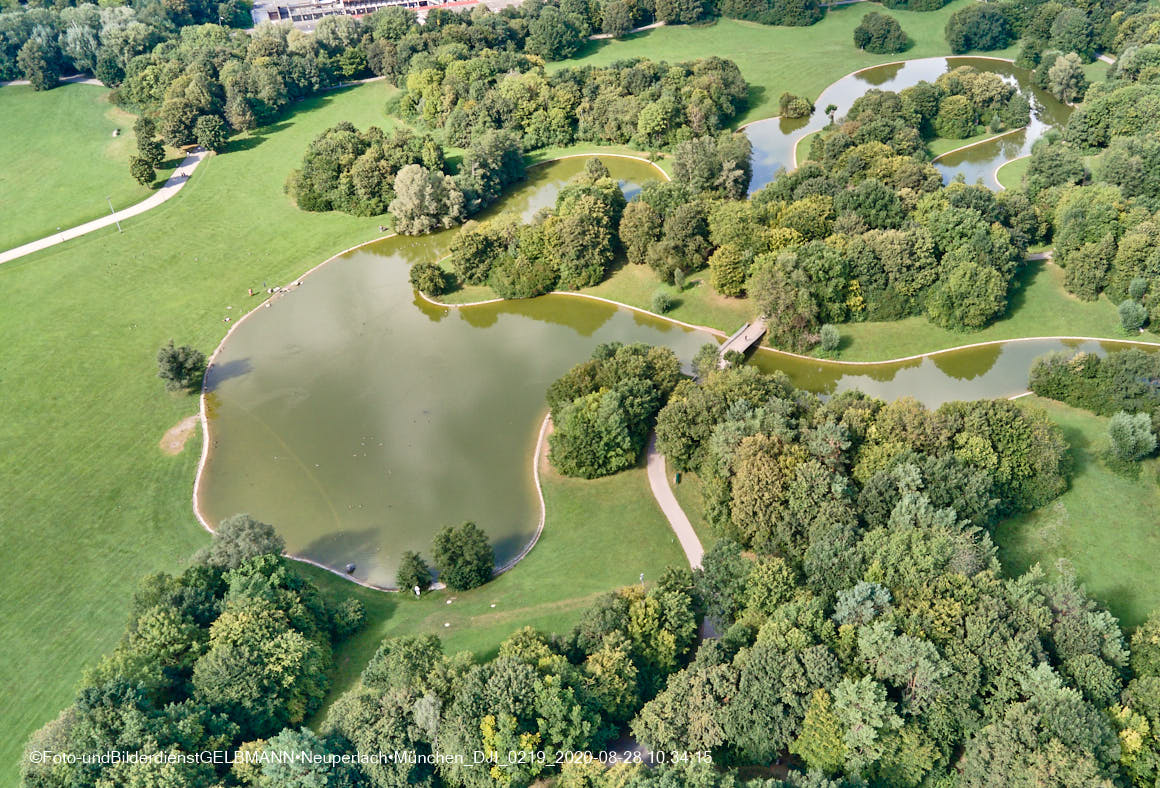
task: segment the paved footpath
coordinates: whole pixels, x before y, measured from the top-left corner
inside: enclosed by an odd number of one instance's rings
[[[66,229],[40,239],[0,253],[0,264],[5,263],[78,237],[148,211],[173,197],[186,183],[196,167],[209,153],[199,147],[187,156],[163,185],[149,197],[129,207],[78,226]]]
[[[655,434],[650,437],[647,450],[647,474],[651,490],[658,504],[677,536],[692,569],[700,568],[704,550],[688,518],[673,494],[667,479],[665,458],[655,450]]]

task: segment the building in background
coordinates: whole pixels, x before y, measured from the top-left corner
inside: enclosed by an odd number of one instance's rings
[[[447,3],[436,0],[301,0],[297,1],[273,0],[266,2],[258,0],[252,8],[252,18],[255,25],[267,22],[280,23],[289,22],[302,29],[312,29],[316,22],[326,16],[341,15],[360,17],[389,6],[399,6],[417,11],[421,19],[425,17],[427,10],[434,7],[453,8],[462,8],[476,5],[480,0],[453,0]]]

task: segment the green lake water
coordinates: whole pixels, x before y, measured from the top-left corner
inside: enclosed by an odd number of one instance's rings
[[[242,511],[275,525],[291,552],[337,569],[354,562],[356,579],[391,586],[397,562],[405,549],[428,553],[434,532],[445,525],[473,519],[490,534],[501,564],[518,554],[534,534],[540,510],[532,479],[532,451],[545,410],[544,391],[549,383],[605,341],[640,342],[669,345],[686,363],[712,336],[620,307],[562,295],[451,310],[421,300],[408,284],[408,265],[442,256],[456,230],[419,238],[392,237],[339,257],[303,279],[303,285],[279,297],[235,328],[206,374],[210,446],[199,490],[199,504],[212,522]],[[1030,361],[1046,351],[1082,345],[1037,339],[942,353],[907,362],[862,366],[801,359],[762,349],[750,360],[766,371],[784,370],[799,386],[825,394],[854,386],[881,398],[913,396],[932,406],[948,400],[1013,395],[1024,390]],[[583,167],[584,159],[571,159],[534,168],[528,181],[505,200],[504,207],[526,217],[553,201],[560,186]],[[605,162],[629,192],[656,173],[643,162],[608,157]],[[1082,343],[1098,353],[1116,349],[1116,343]]]

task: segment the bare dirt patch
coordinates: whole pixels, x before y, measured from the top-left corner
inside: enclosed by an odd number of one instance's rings
[[[187,441],[193,434],[199,422],[199,416],[195,414],[182,420],[166,431],[159,443],[162,452],[170,456],[178,455],[184,448]]]

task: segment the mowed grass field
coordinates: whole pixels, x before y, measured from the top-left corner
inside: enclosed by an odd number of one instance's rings
[[[943,32],[949,16],[975,0],[955,0],[936,12],[893,11],[875,3],[864,2],[832,8],[821,22],[808,27],[771,27],[755,23],[724,19],[703,25],[661,27],[613,40],[590,41],[574,59],[548,65],[552,69],[578,65],[605,65],[635,56],[677,62],[715,55],[735,61],[750,86],[749,108],[737,119],[737,125],[778,115],[779,96],[786,91],[814,100],[824,88],[847,73],[874,65],[900,60],[951,54]],[[902,54],[877,55],[859,50],[853,45],[853,30],[869,10],[895,17],[914,44]],[[1014,58],[1018,50],[1014,47],[1006,50],[984,53],[989,56]]]
[[[1160,459],[1152,458],[1139,463],[1135,477],[1114,471],[1103,458],[1108,446],[1107,419],[1054,401],[1031,396],[1017,400],[1022,404],[1042,406],[1062,429],[1069,444],[1074,467],[1069,490],[1051,504],[1039,510],[1001,523],[994,533],[1002,562],[1009,572],[1021,572],[1038,562],[1050,573],[1062,557],[1073,563],[1078,577],[1093,596],[1105,602],[1126,627],[1138,626],[1160,603],[1160,481]]]
[[[152,189],[138,185],[129,175],[128,160],[137,151],[133,127],[135,117],[108,102],[109,89],[92,85],[64,84],[50,91],[36,92],[26,86],[7,86],[0,89],[0,206],[0,250],[5,250],[109,213],[109,198],[117,211],[148,197]],[[168,151],[169,158],[156,183],[163,183],[179,160],[176,151]],[[121,129],[118,137],[112,137],[114,129]]]
[[[282,183],[315,134],[345,118],[363,126],[378,122],[389,89],[377,83],[307,101],[273,130],[237,141],[234,152],[207,159],[180,194],[156,209],[125,222],[123,235],[112,227],[0,267],[0,336],[0,524],[0,548],[5,570],[0,589],[0,743],[0,784],[12,784],[25,737],[68,703],[83,669],[112,647],[122,629],[130,596],[139,578],[150,572],[178,570],[207,537],[193,517],[190,500],[200,446],[200,429],[177,457],[164,456],[157,444],[167,429],[198,410],[197,397],[167,394],[156,374],[156,349],[170,338],[211,352],[228,329],[222,316],[246,309],[246,287],[286,282],[341,249],[379,235],[376,219],[300,213],[282,192]]]
[[[1005,163],[997,170],[996,177],[1000,185],[1007,189],[1016,189],[1021,187],[1024,176],[1028,169],[1031,160],[1029,155]]]

